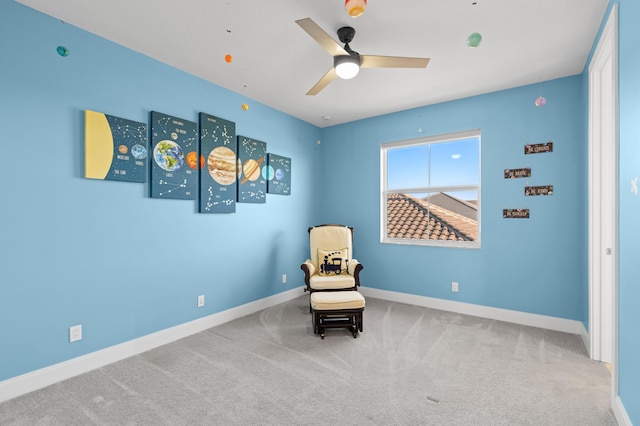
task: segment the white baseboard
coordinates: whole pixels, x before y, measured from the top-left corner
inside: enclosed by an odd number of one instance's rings
[[[581,335],[584,341],[587,332],[582,322],[560,318],[528,313],[461,302],[434,298],[365,287],[360,287],[359,291],[365,296],[430,308],[485,318],[492,319],[524,325]]]
[[[612,406],[612,410],[617,421],[620,426],[632,426],[632,423],[618,395],[613,400]]]
[[[150,350],[230,321],[296,298],[303,294],[300,287],[252,302],[173,327],[91,353],[18,376],[0,382],[0,402],[37,390],[55,383]]]
[[[583,323],[579,323],[581,324],[581,331],[579,334],[581,335],[583,343],[586,349],[590,356],[591,358],[591,349],[590,336],[589,332],[585,328]]]

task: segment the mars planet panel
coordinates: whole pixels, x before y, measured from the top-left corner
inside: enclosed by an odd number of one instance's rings
[[[187,154],[186,158],[186,162],[189,167],[193,170],[196,170],[198,167],[198,153],[194,151],[192,151]]]

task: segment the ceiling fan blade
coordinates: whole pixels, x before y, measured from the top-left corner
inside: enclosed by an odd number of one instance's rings
[[[320,27],[310,18],[306,18],[294,21],[304,30],[332,56],[343,55],[348,55],[349,53],[335,41]]]
[[[431,58],[421,58],[403,57],[385,56],[365,55],[361,55],[361,67],[364,68],[425,68],[428,64]]]
[[[332,67],[309,91],[305,94],[312,96],[317,94],[336,78],[337,76],[335,69]]]

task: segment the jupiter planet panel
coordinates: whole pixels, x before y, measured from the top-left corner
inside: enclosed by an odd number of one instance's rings
[[[200,199],[199,212],[204,213],[235,213],[237,185],[237,165],[235,123],[227,120],[204,113],[200,113],[199,117],[200,123],[200,148],[205,164],[200,173]]]
[[[229,185],[235,182],[236,178],[236,155],[232,150],[224,146],[218,146],[212,150],[209,154],[207,162],[209,173],[213,180],[222,185]]]

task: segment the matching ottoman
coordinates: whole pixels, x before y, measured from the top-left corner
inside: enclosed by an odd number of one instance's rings
[[[325,328],[348,328],[356,339],[358,332],[363,332],[363,313],[365,305],[365,299],[358,291],[323,291],[321,292],[313,292],[310,296],[312,315],[312,325],[314,330],[314,334],[319,334],[323,340]]]

